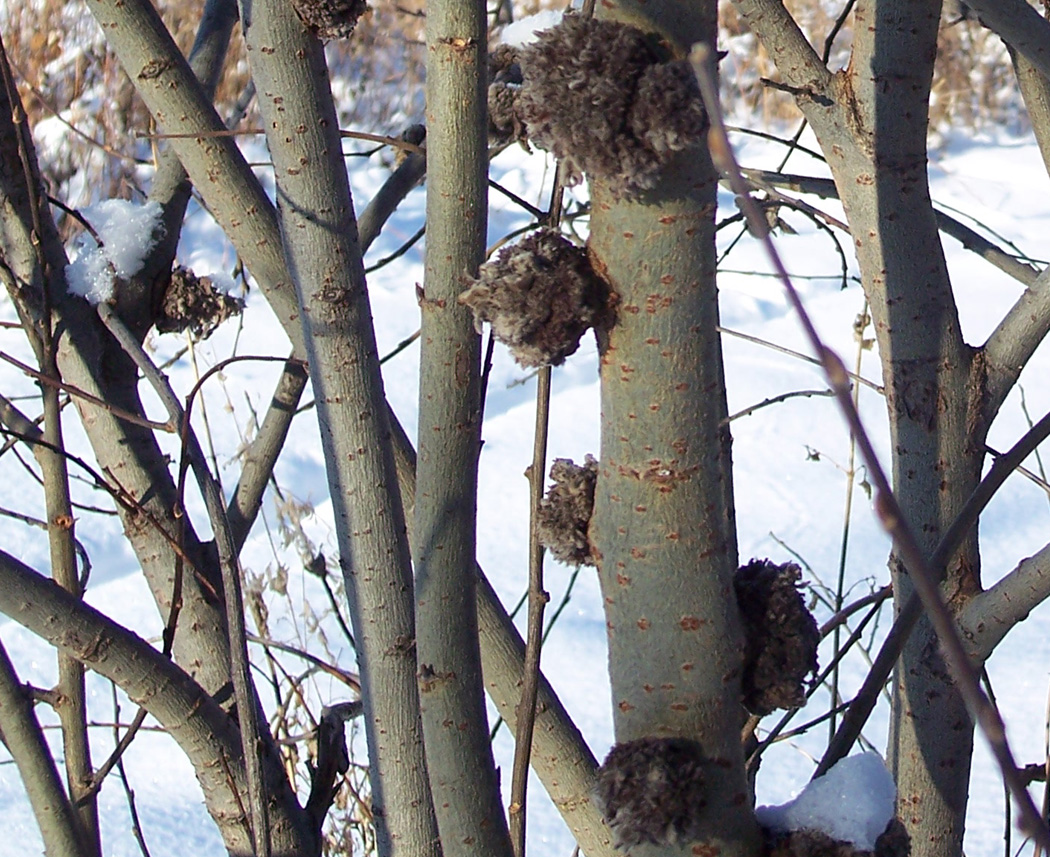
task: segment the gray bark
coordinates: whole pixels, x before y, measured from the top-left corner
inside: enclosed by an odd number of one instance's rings
[[[613,847],[608,829],[592,799],[597,762],[554,690],[541,671],[531,758],[531,765],[583,852],[589,857],[613,857],[620,853]],[[481,568],[477,567],[476,596],[483,677],[489,697],[511,729],[516,729],[517,707],[520,702],[525,644]],[[415,498],[415,453],[403,432],[395,430],[395,452],[402,497]],[[406,508],[411,534],[412,509]]]
[[[79,600],[6,553],[0,552],[0,611],[98,673],[113,681],[161,723],[187,756],[193,766],[226,847],[232,855],[252,854],[251,840],[241,808],[247,803],[247,787],[238,725],[193,678],[142,639]],[[289,785],[278,754],[266,752],[264,771],[270,799],[270,829],[274,855],[306,855],[319,853],[317,831],[302,824],[304,816]]]
[[[42,730],[36,718],[31,699],[20,684],[5,649],[0,644],[0,738],[14,760],[41,833],[46,857],[86,857],[87,850],[82,846],[77,823],[71,804],[63,790],[59,776]]]
[[[379,855],[440,853],[427,779],[416,685],[410,560],[357,231],[322,47],[305,29],[289,3],[255,2],[241,5],[241,19],[277,181],[279,222],[286,261],[301,307],[301,317],[335,517],[340,560],[350,604],[365,709],[377,843]]]
[[[614,201],[598,181],[590,181],[593,202],[589,248],[618,298],[615,324],[601,338],[601,457],[590,535],[596,550],[607,623],[616,741],[623,742],[650,736],[680,736],[698,740],[709,763],[706,767],[708,803],[699,837],[714,854],[741,855],[758,853],[759,835],[749,801],[740,739],[743,711],[740,702],[741,628],[731,583],[737,564],[728,428],[715,281],[714,217],[717,176],[704,147],[679,156],[655,189],[636,200]],[[627,3],[600,12],[667,35],[679,57],[699,40],[714,46],[715,3],[659,3],[659,19],[647,21],[648,7]],[[691,853],[688,843],[660,853]]]
[[[474,276],[484,256],[487,224],[487,45],[484,2],[480,0],[437,0],[428,4],[426,26],[428,53],[426,90],[427,144],[427,232],[424,262],[424,294],[419,301],[422,315],[418,447],[413,539],[420,699],[429,773],[445,857],[473,854],[509,857],[512,853],[488,736],[475,601],[475,556],[477,470],[480,447],[480,342],[470,310],[456,302],[467,277]]]
[[[850,67],[834,76],[828,74],[780,3],[738,0],[738,8],[774,57],[784,81],[792,87],[828,158],[854,238],[864,287],[872,311],[886,386],[893,452],[893,484],[903,511],[928,556],[979,481],[985,425],[982,421],[983,367],[963,342],[929,196],[926,174],[926,120],[940,2],[860,2],[855,11],[855,43]],[[895,679],[890,761],[898,786],[898,811],[910,834],[914,855],[957,855],[961,849],[972,744],[972,724],[942,661],[930,623],[922,619],[906,645]],[[963,606],[979,587],[979,560],[975,529],[943,569],[945,592],[955,610]],[[895,556],[891,562],[898,608],[913,591],[905,569]]]

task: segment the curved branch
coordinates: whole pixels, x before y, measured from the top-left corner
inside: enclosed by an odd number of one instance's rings
[[[88,5],[105,34],[109,44],[157,122],[172,135],[169,142],[216,221],[220,225],[259,284],[290,339],[297,356],[304,353],[296,296],[283,258],[275,210],[239,149],[149,0],[88,0]]]
[[[1040,273],[1032,267],[1006,252],[977,232],[943,211],[935,210],[938,228],[943,232],[961,243],[964,248],[975,253],[983,259],[1026,286],[1032,286]],[[811,194],[824,198],[836,199],[840,196],[833,180],[826,178],[788,174],[764,170],[747,169],[742,171],[746,178],[760,185],[783,188],[799,193]]]
[[[1027,618],[1031,611],[1050,596],[1050,543],[1034,555],[1026,558],[992,587],[973,598],[958,617],[959,627],[975,663],[981,663],[988,657],[1006,634],[1017,624]]]
[[[247,788],[238,725],[192,677],[137,635],[77,599],[12,556],[0,550],[0,611],[122,688],[132,700],[148,710],[173,737],[193,765],[227,849],[234,853],[250,853],[251,846],[242,809]],[[264,773],[272,796],[271,817],[275,829],[298,826],[300,813],[278,759],[268,755]],[[306,846],[303,853],[314,853]]]
[[[986,393],[982,408],[982,418],[985,428],[990,425],[1008,393],[1012,389],[1025,365],[1050,331],[1050,267],[1042,272],[1022,294],[999,323],[982,348],[986,369]]]
[[[0,643],[0,737],[13,758],[38,824],[48,857],[81,857],[88,852],[79,841],[73,809],[62,787],[60,777],[33,709],[33,704],[20,684],[4,647]]]
[[[1050,22],[1043,18],[1036,9],[1023,0],[967,0],[967,4],[984,26],[998,34],[1008,45],[1027,58],[1045,77],[1050,78]]]
[[[833,77],[796,22],[781,0],[734,0],[734,5],[749,29],[754,33],[773,60],[784,81],[796,95],[813,100],[827,96]]]

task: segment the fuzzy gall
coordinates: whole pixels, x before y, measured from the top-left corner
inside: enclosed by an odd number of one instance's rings
[[[649,737],[614,745],[597,773],[595,792],[597,801],[613,834],[616,847],[622,849],[641,844],[672,845],[693,840],[699,835],[701,814],[706,804],[703,750],[699,743],[690,739]]]
[[[477,326],[489,322],[495,337],[507,346],[519,364],[526,366],[559,365],[578,348],[581,337],[595,322],[606,301],[606,287],[593,271],[585,251],[552,230],[541,228],[516,244],[501,250],[497,257],[481,266],[477,280],[458,300],[473,311]]]
[[[744,705],[752,714],[765,715],[774,710],[800,707],[805,703],[807,679],[817,668],[817,650],[820,640],[819,629],[797,588],[801,573],[799,566],[793,563],[778,565],[768,560],[753,560],[738,570],[734,579],[734,587],[746,638],[742,687]]]

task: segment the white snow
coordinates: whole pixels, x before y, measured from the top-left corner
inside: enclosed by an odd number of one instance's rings
[[[838,841],[848,842],[863,850],[874,850],[876,838],[883,832],[894,815],[896,792],[893,780],[878,753],[867,752],[842,759],[823,776],[810,782],[793,801],[777,806],[759,806],[756,811],[759,822],[764,826],[778,832],[801,830],[817,830]]]
[[[849,437],[833,404],[827,398],[794,398],[733,422],[734,481],[741,557],[804,558],[807,579],[832,586],[838,566]],[[498,346],[487,396],[479,492],[479,560],[506,605],[515,604],[527,580],[528,485],[522,474],[531,459],[535,382]],[[1034,141],[957,141],[938,152],[931,173],[933,198],[964,210],[1034,255],[1043,257],[1050,228],[1050,195]],[[569,604],[543,649],[543,668],[598,759],[613,741],[602,601],[593,570],[580,572]],[[147,842],[159,853],[191,852],[202,857],[221,857],[224,851],[185,756],[166,736],[150,731],[134,741],[125,758]],[[987,666],[1011,740],[1025,762],[1040,760],[1050,642],[1046,605],[1010,634]],[[321,626],[337,665],[353,670],[353,657],[330,618],[314,619],[325,607],[316,579],[303,572],[297,546],[281,542],[272,495],[241,556],[248,575],[280,564],[288,569],[288,598],[266,591],[274,637],[283,635],[327,656],[314,633]],[[158,615],[117,519],[78,509],[77,532],[91,558],[90,601],[145,637],[159,633]],[[720,310],[724,326],[798,351],[807,349],[760,248],[746,236],[720,266]],[[206,428],[196,408],[194,426],[203,438],[208,430],[227,491],[237,482],[239,451],[270,400],[280,364],[244,362],[232,364],[205,384],[200,399],[211,417]],[[1015,475],[980,519],[984,582],[988,586],[1045,543],[1049,518],[1042,489]],[[596,349],[591,338],[554,375],[549,458],[598,453],[599,399]],[[731,413],[785,392],[826,387],[814,366],[760,345],[728,336],[723,341]],[[315,546],[335,556],[333,522],[315,416],[308,410],[297,417],[274,477],[286,495],[315,505],[304,524]],[[204,371],[234,353],[287,355],[288,341],[257,289],[251,290],[239,345],[237,323],[228,323],[167,370],[175,390],[184,395]],[[978,344],[1022,289],[949,239],[943,241],[967,341]],[[369,293],[380,352],[386,354],[419,326],[414,284],[421,280],[421,243],[369,276]],[[85,239],[81,256],[106,258],[100,284],[113,286],[106,264],[123,277],[140,265],[157,222],[147,207],[109,201],[96,208],[114,217],[86,212],[107,245],[102,253]],[[825,724],[768,748],[757,780],[759,803],[783,804],[808,780],[829,735]],[[851,324],[865,304],[857,284],[805,278],[796,281],[817,327],[851,367],[858,354]],[[846,564],[847,584],[857,596],[886,581],[887,539],[873,518],[868,497],[855,487]],[[982,742],[978,740],[966,840],[968,855],[1002,853],[1003,814],[999,776]],[[0,752],[0,857],[39,852],[41,840],[10,756]],[[802,277],[835,274],[840,262],[829,237],[787,209],[781,213],[799,233],[776,239],[790,271]],[[207,214],[193,203],[181,238],[180,259],[198,271],[231,270],[237,257]],[[552,174],[551,159],[513,147],[494,160],[493,178],[534,205],[545,205]],[[537,854],[569,855],[573,837],[535,779],[528,792],[529,849]],[[0,619],[0,635],[23,680],[47,688],[55,681],[53,651],[13,623]],[[419,352],[417,343],[383,366],[386,395],[411,436],[415,434]],[[38,482],[9,454],[0,459],[0,507],[46,518]],[[105,854],[138,855],[120,785],[114,778],[102,788]],[[368,254],[367,265],[391,255],[422,223],[424,191],[410,194]],[[45,574],[49,563],[46,537],[12,518],[0,518],[0,545]],[[1050,409],[1050,349],[1043,347],[1023,374],[1028,409],[1036,420]],[[389,173],[378,161],[349,160],[356,209],[360,211]],[[992,446],[1008,448],[1027,428],[1018,393],[1013,394],[992,430]],[[862,387],[859,405],[879,453],[889,459],[884,401]],[[490,244],[530,219],[504,196],[491,194]],[[741,136],[740,159],[748,167],[776,166],[783,149]],[[0,388],[32,410],[35,386],[18,371],[0,363]],[[87,687],[93,720],[112,720],[109,685],[92,674]],[[868,668],[860,656],[844,660],[839,693],[849,700]],[[331,704],[346,692],[334,682],[316,676],[303,684],[312,701]],[[552,562],[545,570],[554,608],[568,587],[571,570]],[[159,364],[174,357],[186,343],[176,336],[155,336],[149,343]],[[19,330],[0,329],[0,347],[29,362],[33,358]],[[72,453],[92,459],[77,418],[63,421]],[[888,715],[883,706],[864,730],[873,746],[885,747]],[[497,765],[509,772],[514,745],[504,727],[494,742]],[[99,764],[113,748],[110,729],[92,729],[93,757]],[[827,711],[828,694],[820,691],[794,722],[802,723]],[[863,351],[860,372],[877,383],[881,378],[876,354]],[[97,507],[108,501],[75,481],[76,500]],[[787,170],[822,175],[821,164],[795,156]],[[205,521],[198,496],[187,495],[187,515]],[[732,194],[720,194],[720,219],[734,213]],[[9,300],[1,297],[0,320],[16,319]],[[863,795],[864,817],[874,824],[872,793]],[[124,238],[132,245],[124,258],[109,260]],[[731,226],[718,235],[723,250],[736,236]],[[813,199],[820,208],[841,216],[834,202]],[[179,444],[159,438],[175,461]],[[354,745],[358,763],[366,759],[361,741]],[[256,148],[248,159],[265,162],[265,152]],[[877,644],[889,621],[885,615],[874,638]],[[849,275],[857,270],[846,240]],[[124,699],[122,722],[135,708]],[[272,193],[271,176],[259,174]]]
[[[116,199],[109,199],[83,209],[81,213],[97,233],[103,245],[101,248],[87,229],[79,235],[75,242],[76,256],[66,269],[69,292],[84,297],[94,305],[112,299],[116,278],[127,279],[139,271],[147,255],[156,243],[162,210],[158,202],[137,203]]]
[[[516,47],[522,47],[534,41],[538,32],[554,27],[561,21],[563,14],[561,10],[545,9],[533,15],[522,18],[507,25],[502,32],[500,38],[501,43]]]

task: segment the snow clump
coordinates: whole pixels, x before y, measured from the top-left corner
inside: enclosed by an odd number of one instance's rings
[[[847,842],[864,851],[874,851],[877,840],[894,817],[896,793],[895,784],[878,753],[870,752],[846,757],[830,769],[824,776],[810,782],[794,800],[779,806],[761,806],[755,811],[760,825],[776,832],[804,830],[819,831],[838,841]]]
[[[116,279],[128,280],[138,272],[160,236],[161,205],[155,201],[140,204],[118,199],[109,199],[81,210],[81,214],[91,225],[104,245],[99,247],[93,236],[85,230],[77,239],[74,245],[77,257],[67,266],[66,275],[69,292],[84,297],[93,305],[113,299]]]

